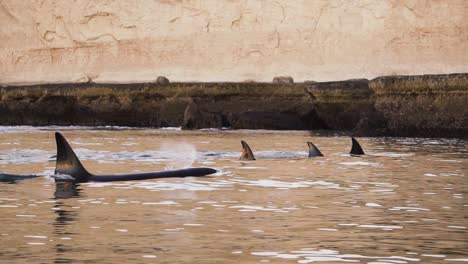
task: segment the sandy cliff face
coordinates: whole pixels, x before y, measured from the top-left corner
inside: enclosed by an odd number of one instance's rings
[[[464,72],[468,72],[468,1],[462,0],[443,1],[431,0],[344,1],[332,0],[300,1],[280,0],[274,1],[186,0],[134,1],[81,0],[72,1],[60,0],[31,1],[0,0],[0,84],[59,82],[137,82],[154,80],[158,75],[166,75],[170,80],[185,81],[242,81],[248,79],[268,82],[276,75],[292,75],[296,81],[311,80],[331,80],[362,77],[371,78],[379,75]]]

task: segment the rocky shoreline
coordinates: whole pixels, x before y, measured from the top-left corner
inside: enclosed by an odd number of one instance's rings
[[[235,129],[327,130],[347,131],[358,136],[460,137],[468,138],[468,73],[457,74],[402,76],[389,76],[379,77],[372,80],[360,79],[330,82],[277,83],[258,83],[254,82],[232,83],[137,83],[125,84],[79,83],[14,86],[4,86],[0,88],[0,125],[31,125],[35,126],[52,125],[114,125],[144,127],[156,127],[181,126],[185,129],[216,128],[227,127]]]

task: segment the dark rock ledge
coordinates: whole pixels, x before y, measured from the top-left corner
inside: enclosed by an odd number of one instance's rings
[[[4,86],[0,88],[0,125],[112,125],[152,127],[181,126],[185,129],[196,129],[210,127],[228,127],[239,129],[332,130],[348,131],[361,136],[384,136],[451,137],[467,138],[468,132],[468,73],[456,74],[408,76],[391,76],[379,77],[373,80],[359,79],[331,82],[277,83],[257,83],[253,82],[233,83],[179,83],[167,82],[120,84],[85,83],[54,84],[23,86]]]

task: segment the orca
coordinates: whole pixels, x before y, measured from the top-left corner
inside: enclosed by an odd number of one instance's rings
[[[18,180],[22,180],[34,178],[40,177],[42,175],[26,174],[14,174],[4,173],[0,173],[0,182],[3,182],[14,183]]]
[[[244,141],[242,139],[241,143],[242,147],[242,153],[240,159],[241,160],[255,160],[255,158],[251,149],[248,144]]]
[[[121,174],[95,175],[87,171],[82,164],[64,137],[57,131],[55,135],[57,147],[57,153],[55,174],[60,174],[72,176],[72,181],[78,183],[93,181],[97,182],[122,181],[143,180],[159,178],[182,177],[195,177],[204,176],[218,172],[214,169],[210,168],[190,168],[177,170],[141,173]]]
[[[242,139],[241,143],[242,147],[242,153],[240,159],[241,160],[256,160],[252,151],[248,144],[244,141]],[[323,155],[317,147],[311,142],[307,142],[308,148],[309,146],[308,156],[309,158],[316,157],[322,157]]]
[[[323,155],[317,147],[311,142],[307,142],[308,148],[309,146],[308,156],[309,158],[316,157],[322,157]]]
[[[352,139],[352,147],[350,152],[351,156],[356,156],[365,155],[365,154],[362,148],[358,142],[353,136]]]

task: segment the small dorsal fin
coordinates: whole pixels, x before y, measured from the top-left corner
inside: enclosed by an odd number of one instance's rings
[[[243,160],[255,160],[255,158],[249,146],[245,141],[241,141],[242,149],[242,153],[240,159]]]
[[[58,132],[56,132],[55,135],[57,147],[56,164],[55,174],[62,174],[69,175],[76,179],[77,182],[84,182],[88,181],[88,180],[91,175],[83,166],[70,146],[64,137]]]
[[[352,139],[352,147],[350,153],[352,155],[363,155],[365,154],[362,148],[358,142],[353,136]]]
[[[307,144],[309,148],[308,152],[309,152],[308,158],[309,156],[309,158],[314,157],[319,157],[323,156],[323,155],[317,147],[311,142],[307,142]]]

